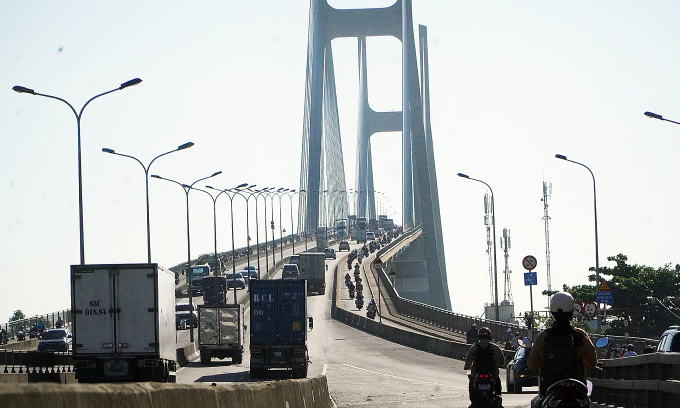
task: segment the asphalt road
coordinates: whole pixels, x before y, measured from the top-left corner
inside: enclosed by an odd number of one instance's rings
[[[466,373],[463,369],[463,361],[439,356],[399,345],[378,337],[370,335],[334,320],[330,316],[331,290],[327,290],[326,295],[308,297],[308,314],[314,317],[314,328],[309,334],[308,342],[310,359],[309,376],[326,375],[331,395],[339,407],[389,407],[409,405],[420,407],[467,407],[469,403],[467,388],[468,381]],[[231,383],[274,380],[288,378],[288,372],[277,372],[267,380],[251,380],[249,373],[248,337],[246,332],[245,352],[242,365],[234,365],[228,360],[215,360],[208,366],[203,366],[197,361],[177,371],[177,383],[205,382],[210,383]],[[503,394],[503,407],[527,407],[537,391],[537,387],[530,387],[520,394]],[[327,289],[332,287],[332,272],[336,261],[327,261],[329,272],[327,276]],[[501,377],[505,391],[505,370],[501,370]],[[240,290],[238,296],[246,296],[248,291]],[[347,266],[341,265],[340,270],[343,276]],[[249,319],[249,308],[246,312],[246,325]],[[184,335],[188,338],[188,331],[182,331]]]

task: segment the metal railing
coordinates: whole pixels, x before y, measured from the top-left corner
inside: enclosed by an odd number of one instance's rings
[[[71,353],[69,352],[44,352],[20,350],[5,350],[0,352],[0,365],[5,367],[0,369],[0,373],[7,374],[23,373],[32,374],[54,374],[72,372],[74,368]]]
[[[55,326],[60,317],[64,325],[68,325],[72,322],[70,309],[66,309],[42,315],[38,315],[28,318],[14,321],[0,324],[0,328],[5,330],[9,339],[13,340],[16,339],[16,334],[20,331],[22,326],[24,327],[27,340],[29,337],[29,330],[34,326],[38,326],[41,321],[45,325],[45,330],[57,327]]]

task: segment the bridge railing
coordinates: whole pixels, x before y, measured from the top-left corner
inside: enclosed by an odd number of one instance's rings
[[[32,326],[36,326],[41,322],[45,324],[45,329],[55,328],[57,320],[58,321],[60,317],[65,325],[69,325],[72,321],[70,308],[58,311],[41,315],[37,315],[29,318],[14,321],[0,324],[0,328],[5,330],[9,339],[14,339],[21,328],[23,326],[26,332],[26,336],[28,339],[28,333]]]
[[[73,364],[72,357],[70,352],[46,352],[19,350],[0,350],[0,365],[5,367],[0,369],[0,373],[5,374],[25,373],[32,374],[50,374],[73,371]]]
[[[377,274],[381,287],[386,291],[399,314],[457,333],[466,333],[474,322],[479,327],[489,327],[492,333],[493,338],[500,342],[509,327],[514,334],[519,332],[522,337],[526,336],[533,338],[526,327],[504,322],[499,322],[461,314],[400,297],[385,271],[389,268],[384,266],[390,264],[390,259],[399,253],[394,249],[401,246],[407,241],[420,234],[422,230],[421,225],[410,230],[406,231],[389,245],[380,249],[376,255],[383,262],[383,268],[372,268],[374,274]],[[538,333],[535,329],[534,336]]]

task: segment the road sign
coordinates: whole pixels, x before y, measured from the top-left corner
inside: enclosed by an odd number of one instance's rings
[[[535,272],[526,272],[528,273],[524,273],[524,285],[527,286],[536,285],[537,283],[537,273]]]
[[[575,301],[574,308],[574,314],[581,314],[584,312],[584,308],[583,304],[577,301]]]
[[[610,287],[608,285],[605,280],[601,280],[601,283],[598,289],[598,291],[610,291]]]
[[[374,267],[377,268],[381,268],[381,270],[383,266],[382,261],[379,257],[376,257],[374,260]]]
[[[393,268],[391,269],[390,270],[390,271],[388,275],[392,276],[396,275],[396,274]]]
[[[597,306],[595,302],[589,301],[584,304],[584,315],[589,316],[587,317],[592,317],[597,314]]]
[[[537,262],[536,258],[533,256],[529,255],[525,257],[524,257],[522,261],[522,264],[525,269],[530,271],[536,268]]]
[[[597,291],[597,302],[599,303],[612,304],[613,302],[613,298],[612,291]]]

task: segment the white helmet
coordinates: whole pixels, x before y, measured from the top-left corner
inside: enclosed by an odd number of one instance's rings
[[[513,332],[512,331],[511,327],[510,329],[509,327],[506,332],[509,333]]]
[[[550,311],[554,313],[557,312],[573,312],[574,308],[575,301],[571,294],[564,292],[558,292],[551,297],[550,302]]]

